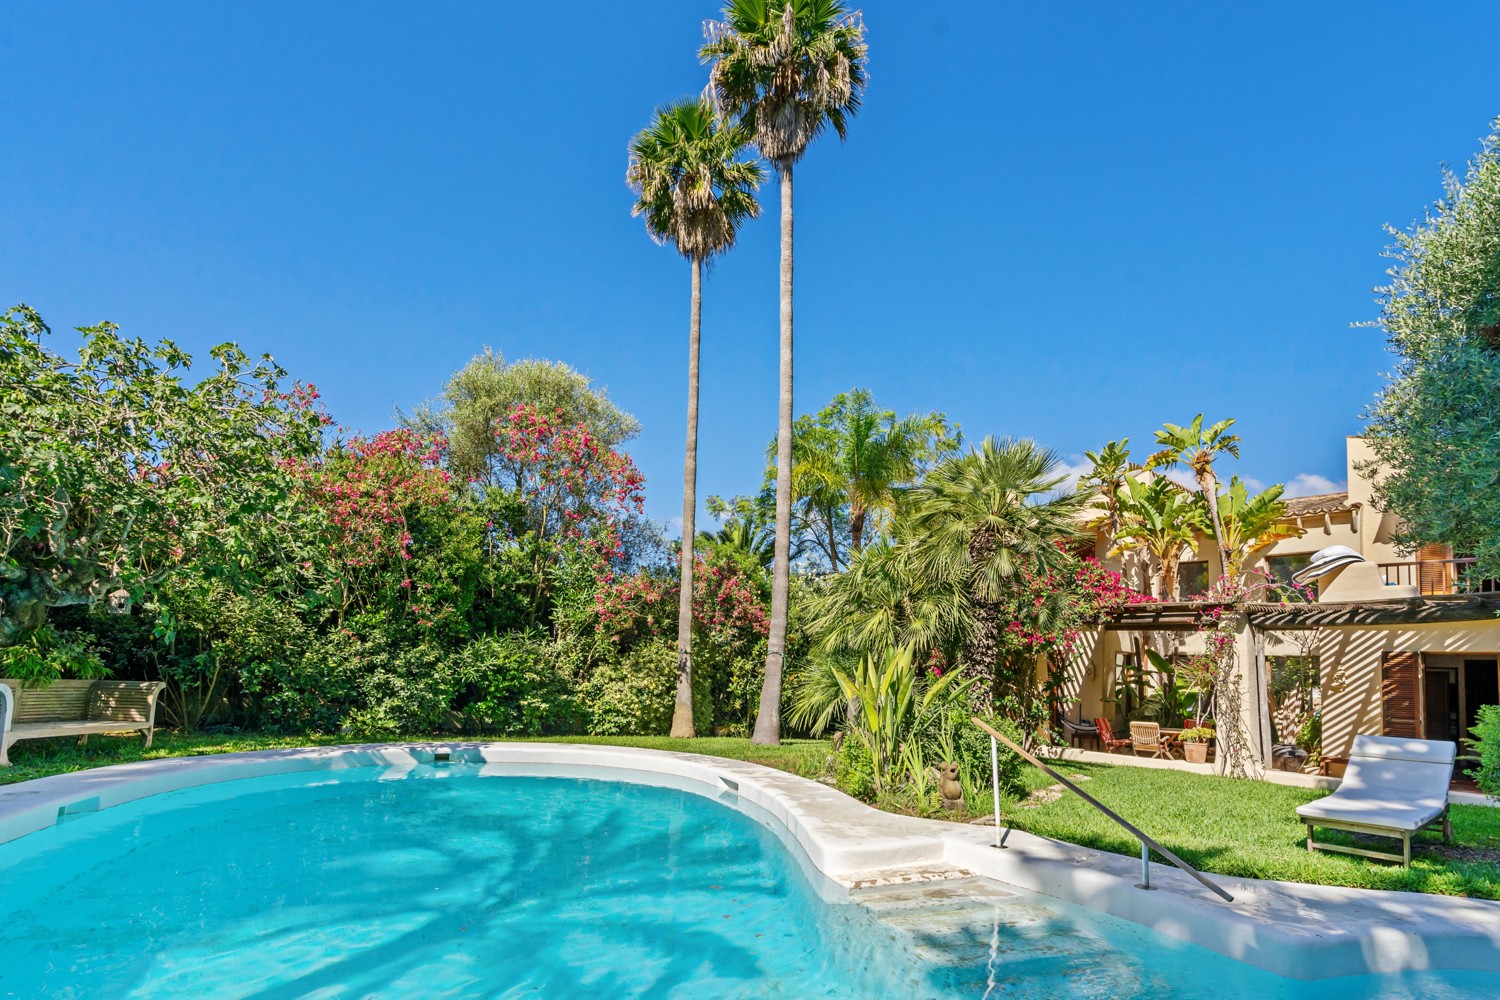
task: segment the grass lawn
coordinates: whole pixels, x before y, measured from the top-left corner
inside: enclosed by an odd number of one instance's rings
[[[1411,868],[1336,854],[1306,852],[1304,827],[1296,821],[1295,808],[1323,793],[1282,785],[1116,765],[1064,762],[1059,773],[1089,777],[1084,788],[1204,872],[1332,885],[1417,891],[1500,899],[1500,809],[1461,805],[1452,807],[1455,846],[1442,848],[1437,832],[1418,835]],[[284,747],[323,746],[357,742],[345,734],[328,736],[188,735],[158,730],[154,748],[144,752],[140,737],[92,737],[89,747],[77,748],[71,739],[27,742],[11,747],[12,768],[0,770],[0,784],[129,761]],[[538,740],[679,750],[755,762],[811,778],[824,774],[830,744],[820,740],[789,740],[776,747],[754,746],[744,738],[575,737]],[[1136,841],[1070,792],[1043,804],[1011,800],[1003,806],[1005,824],[1040,835],[1131,856],[1139,854]],[[1030,768],[1025,777],[1031,790],[1046,788],[1053,780]],[[1320,838],[1353,843],[1345,834],[1320,831]],[[454,736],[409,737],[448,741]]]
[[[1330,885],[1500,898],[1500,808],[1455,804],[1451,811],[1455,844],[1444,847],[1436,830],[1414,837],[1411,868],[1349,856],[1305,850],[1306,828],[1296,819],[1295,808],[1326,793],[1319,791],[1262,782],[1118,765],[1066,762],[1052,766],[1065,776],[1082,775],[1092,779],[1080,786],[1203,872]],[[1069,791],[1056,800],[1040,804],[1007,803],[1002,807],[1004,823],[1039,835],[1137,857],[1139,842]],[[1355,845],[1350,835],[1319,829],[1318,840]],[[1033,790],[1052,785],[1052,778],[1029,768],[1027,780]],[[1399,841],[1380,840],[1375,849],[1399,851]]]

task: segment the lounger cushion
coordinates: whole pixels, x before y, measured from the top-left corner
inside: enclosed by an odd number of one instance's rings
[[[1428,740],[1357,735],[1351,753],[1351,758],[1373,758],[1452,765],[1456,756],[1456,745],[1451,741]]]
[[[1298,807],[1297,814],[1305,822],[1330,821],[1336,823],[1358,824],[1372,828],[1412,832],[1424,827],[1441,816],[1446,806],[1446,801],[1435,804],[1429,801],[1418,805],[1393,800],[1371,799],[1340,799],[1334,794],[1323,799]]]
[[[1396,831],[1416,831],[1441,816],[1448,803],[1448,791],[1456,748],[1451,742],[1358,736],[1343,780],[1334,794],[1297,808],[1297,812],[1304,822],[1328,821]]]

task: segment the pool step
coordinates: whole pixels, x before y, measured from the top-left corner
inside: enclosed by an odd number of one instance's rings
[[[933,965],[958,969],[976,969],[992,966],[998,953],[1008,976],[1025,976],[1030,968],[1052,968],[1061,963],[1086,962],[1097,953],[1098,941],[1067,926],[1060,927],[1055,914],[1031,899],[990,880],[972,877],[944,882],[854,890],[849,896],[905,941],[912,952]]]

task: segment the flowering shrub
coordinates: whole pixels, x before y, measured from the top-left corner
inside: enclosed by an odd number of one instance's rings
[[[1045,728],[1048,715],[1054,714],[1067,676],[1062,668],[1086,630],[1099,626],[1125,607],[1154,602],[1154,598],[1130,589],[1119,573],[1104,567],[1094,558],[1084,558],[1066,568],[1042,574],[1023,573],[996,611],[1005,623],[999,635],[999,664],[994,695],[1004,703],[1004,714],[1021,722],[1027,734]],[[1052,666],[1040,688],[1035,681],[1035,663],[1044,656]]]
[[[732,561],[711,553],[695,552],[693,583],[693,610],[695,630],[714,635],[739,635],[749,637],[764,635],[768,624],[767,602],[761,586]],[[611,580],[595,594],[599,631],[617,644],[640,633],[675,638],[679,596],[679,579],[639,572],[630,576]]]
[[[349,613],[397,609],[419,630],[431,630],[442,624],[455,628],[461,586],[455,586],[437,553],[443,547],[438,540],[459,515],[450,474],[440,468],[444,441],[401,428],[367,438],[357,437],[334,449],[318,462],[288,461],[283,465],[326,519],[322,550],[308,553],[300,565],[311,582],[330,591],[341,623]]]

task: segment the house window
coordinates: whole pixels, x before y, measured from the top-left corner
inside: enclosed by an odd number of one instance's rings
[[[1267,597],[1275,601],[1308,601],[1307,591],[1298,591],[1292,581],[1292,574],[1304,569],[1313,563],[1313,556],[1301,555],[1297,556],[1270,556],[1266,561],[1266,568],[1270,577]],[[1317,592],[1317,580],[1313,581],[1313,590]]]
[[[1179,569],[1179,591],[1182,599],[1187,599],[1204,596],[1209,590],[1208,565],[1206,561],[1190,561],[1181,563]]]
[[[1282,584],[1289,585],[1293,583],[1293,574],[1310,565],[1311,560],[1309,555],[1305,554],[1268,557],[1266,561],[1270,575],[1275,582]]]

